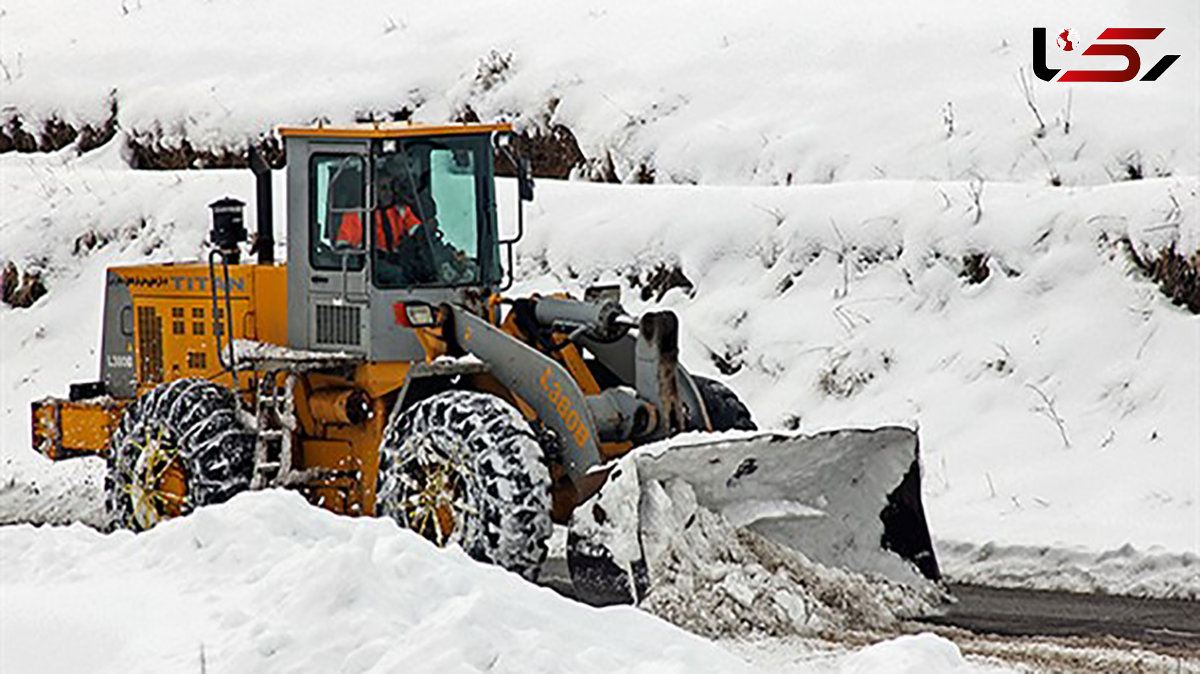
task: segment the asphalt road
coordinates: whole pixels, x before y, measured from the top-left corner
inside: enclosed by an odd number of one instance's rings
[[[1168,599],[1148,599],[1122,596],[1034,590],[1008,589],[972,585],[952,584],[947,587],[957,602],[946,607],[941,615],[921,618],[917,622],[958,627],[977,633],[1010,636],[1092,637],[1110,636],[1146,643],[1200,650],[1200,602]],[[576,598],[564,558],[552,556],[543,568],[539,583],[572,598]]]
[[[1096,637],[1111,636],[1149,643],[1200,649],[1200,602],[1046,591],[1005,589],[967,585],[951,585],[949,589],[959,602],[949,607],[944,615],[922,619],[922,622],[960,627],[974,632],[1019,636],[1031,635]]]

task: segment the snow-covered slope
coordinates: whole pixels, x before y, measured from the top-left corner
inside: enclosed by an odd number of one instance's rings
[[[1200,163],[1195,82],[1200,79],[1196,42],[1200,11],[1195,3],[1104,1],[969,3],[947,0],[899,3],[772,0],[748,6],[716,0],[647,3],[630,0],[585,4],[532,0],[517,5],[482,1],[395,3],[373,0],[343,10],[318,1],[142,0],[78,3],[62,0],[4,0],[0,14],[0,96],[31,132],[52,115],[76,125],[104,122],[114,98],[120,125],[132,133],[205,147],[240,144],[279,123],[305,123],[322,117],[337,122],[407,110],[418,121],[445,121],[471,109],[482,118],[507,117],[534,128],[562,124],[573,130],[585,155],[599,165],[610,157],[619,176],[631,180],[641,165],[660,182],[783,184],[888,178],[955,180],[978,174],[988,179],[1106,183],[1137,165],[1145,175],[1197,174]],[[1070,28],[1078,46],[1070,54],[1048,45],[1051,67],[1120,68],[1120,59],[1078,56],[1083,47],[1109,26],[1163,26],[1162,37],[1139,46],[1144,70],[1164,54],[1184,55],[1156,82],[1080,86],[1042,82],[1030,74],[1032,27]],[[1032,108],[1021,86],[1021,72],[1029,85]]]
[[[921,432],[927,509],[951,574],[999,582],[1044,584],[1075,589],[1198,596],[1200,584],[1200,319],[1173,305],[1132,269],[1122,239],[1144,253],[1173,241],[1188,252],[1200,246],[1195,179],[1167,180],[1063,190],[1008,184],[986,185],[977,224],[969,184],[888,182],[785,189],[567,187],[543,190],[522,260],[526,289],[577,288],[598,280],[622,283],[661,264],[678,265],[695,289],[669,291],[661,300],[683,318],[683,360],[713,376],[719,359],[762,422],[813,431],[848,425],[913,424]],[[1106,558],[1129,561],[1092,574],[1084,557],[1108,551]],[[1031,568],[1007,571],[991,558],[1025,559]],[[971,280],[971,258],[988,271],[983,281]],[[1050,548],[1075,548],[1083,557],[1052,553]],[[633,299],[635,311],[651,306]]]
[[[717,374],[714,353],[734,372],[728,380],[767,425],[796,425],[803,430],[894,422],[919,425],[934,526],[943,536],[1033,543],[1076,542],[1098,547],[1170,545],[1180,552],[1198,550],[1197,477],[1200,441],[1200,319],[1171,304],[1135,272],[1119,241],[1127,238],[1142,252],[1176,240],[1184,251],[1200,246],[1195,179],[1168,179],[1090,188],[1056,189],[1013,184],[987,185],[982,200],[982,216],[976,224],[968,184],[884,182],[789,188],[543,186],[519,266],[526,291],[610,281],[624,283],[662,264],[677,265],[695,288],[671,290],[658,303],[676,309],[683,321],[683,359],[704,374]],[[987,278],[972,281],[968,257],[981,257]],[[634,310],[649,308],[635,289],[625,294]]]
[[[757,671],[720,647],[631,607],[594,609],[563,598],[500,569],[475,563],[457,549],[440,550],[389,520],[341,518],[312,507],[292,492],[263,492],[244,495],[140,535],[124,532],[104,536],[84,526],[39,529],[28,525],[0,528],[0,644],[0,670],[7,672],[299,672],[303,671],[414,672],[732,673]],[[923,635],[902,638],[813,666],[812,671],[872,672],[977,672],[946,639]]]
[[[1200,399],[1200,319],[1171,304],[1130,265],[1122,239],[1145,255],[1170,242],[1197,249],[1196,179],[1169,178],[1100,187],[1061,189],[1012,184],[985,184],[978,224],[970,184],[893,181],[785,188],[638,187],[542,182],[518,256],[518,292],[581,288],[593,282],[618,282],[632,311],[671,306],[683,320],[683,360],[702,374],[719,376],[718,359],[763,424],[808,430],[899,422],[920,427],[929,520],[951,576],[1025,584],[1048,581],[1066,587],[1195,597],[1200,591]],[[0,441],[0,505],[6,518],[86,518],[99,504],[99,467],[88,461],[51,465],[28,449],[28,401],[95,376],[103,269],[118,262],[196,258],[207,226],[207,203],[225,194],[251,195],[249,172],[135,172],[124,169],[115,147],[84,156],[0,156],[5,212],[0,228],[6,256],[44,268],[52,292],[27,311],[0,307],[3,417]],[[662,267],[678,267],[693,286],[642,299],[646,279]],[[75,243],[89,232],[97,232],[95,248]],[[1099,555],[1110,571],[1087,569]]]
[[[517,6],[472,0],[457,4],[364,2],[342,11],[314,1],[134,0],[79,4],[56,0],[0,0],[0,125],[17,120],[34,135],[48,119],[99,126],[116,104],[117,137],[95,153],[0,156],[0,259],[45,272],[51,294],[26,311],[0,306],[0,511],[6,518],[89,519],[100,499],[95,461],[51,466],[28,450],[28,400],[95,376],[103,268],[112,263],[197,257],[207,224],[205,204],[223,194],[252,195],[248,173],[128,171],[126,142],[237,146],[279,124],[409,114],[416,120],[445,121],[468,112],[534,129],[568,126],[594,170],[610,160],[619,178],[699,185],[632,187],[542,183],[518,260],[519,292],[617,281],[632,310],[668,305],[684,319],[684,358],[696,371],[725,376],[765,424],[812,429],[899,421],[921,427],[928,513],[948,571],[963,579],[1196,597],[1200,584],[1200,320],[1169,304],[1129,263],[1125,246],[1150,257],[1170,243],[1187,256],[1198,250],[1197,177],[1200,173],[1200,4],[1192,2],[951,2],[887,3],[773,0],[750,7],[723,2],[573,4],[534,0]],[[1112,60],[1083,58],[1078,53],[1105,26],[1163,26],[1162,37],[1138,45],[1145,68],[1163,54],[1183,55],[1157,82],[1081,85],[1042,82],[1029,73],[1032,27],[1072,28],[1074,54],[1047,45],[1051,67],[1119,67]],[[651,275],[677,268],[692,286],[640,297]]]

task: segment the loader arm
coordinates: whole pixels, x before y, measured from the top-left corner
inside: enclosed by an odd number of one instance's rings
[[[676,315],[669,310],[648,312],[635,320],[615,301],[601,302],[582,301],[565,297],[538,298],[514,301],[518,328],[527,333],[549,330],[564,335],[577,346],[583,346],[624,385],[635,391],[635,396],[615,390],[604,391],[607,401],[587,396],[602,439],[642,443],[667,437],[687,430],[713,430],[696,383],[678,359],[679,324]],[[629,423],[638,406],[654,410],[654,421],[649,427],[633,429]],[[615,424],[613,412],[624,419]]]
[[[678,430],[714,430],[694,380],[687,368],[674,357],[666,372],[662,367],[662,341],[651,344],[643,328],[638,335],[626,334],[618,339],[606,342],[594,339],[585,334],[579,338],[579,344],[585,348],[624,385],[635,389],[645,398],[661,408],[663,395],[660,378],[672,371],[675,382],[674,392],[683,408],[685,428]],[[646,439],[661,439],[672,435],[664,423],[660,430]]]
[[[489,365],[490,371],[499,381],[523,399],[536,413],[539,419],[562,439],[563,465],[572,481],[578,483],[589,470],[601,462],[596,422],[582,389],[562,365],[461,307],[452,306],[456,342],[465,350]]]

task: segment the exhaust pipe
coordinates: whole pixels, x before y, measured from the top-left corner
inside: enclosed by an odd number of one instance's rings
[[[269,265],[274,263],[274,250],[271,171],[270,166],[256,147],[251,147],[249,155],[250,167],[256,178],[256,197],[257,229],[252,252],[257,252],[257,263],[263,265]]]

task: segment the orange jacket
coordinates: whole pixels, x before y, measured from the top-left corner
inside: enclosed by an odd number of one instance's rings
[[[376,224],[375,241],[376,249],[392,251],[397,249],[402,238],[422,223],[407,205],[402,214],[395,205],[386,211],[375,211]],[[362,245],[363,230],[360,215],[356,213],[344,213],[337,234],[336,241],[357,246]],[[389,241],[384,229],[384,218],[385,212],[389,226],[391,246],[387,245]]]

